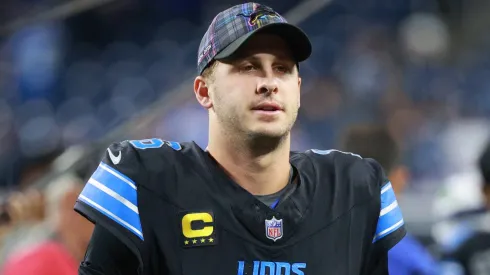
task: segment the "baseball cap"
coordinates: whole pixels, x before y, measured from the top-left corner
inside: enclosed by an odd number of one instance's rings
[[[216,15],[202,39],[199,48],[197,66],[199,76],[210,63],[214,60],[221,60],[231,56],[253,35],[257,33],[270,33],[278,35],[287,42],[291,49],[296,62],[300,62],[306,60],[311,54],[312,48],[308,37],[301,29],[291,24],[287,23],[286,19],[269,7],[261,4],[251,3],[240,4],[223,11]]]

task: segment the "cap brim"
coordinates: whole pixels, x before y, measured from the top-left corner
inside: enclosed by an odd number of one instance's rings
[[[307,35],[302,30],[295,26],[288,23],[271,23],[271,24],[264,26],[249,33],[237,39],[217,54],[213,59],[220,60],[232,57],[235,52],[254,35],[260,33],[268,33],[277,35],[284,39],[291,49],[293,55],[297,62],[301,62],[307,59],[311,55],[312,49],[311,43]]]

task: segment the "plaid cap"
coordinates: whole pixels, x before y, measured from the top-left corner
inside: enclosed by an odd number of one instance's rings
[[[246,3],[237,5],[219,13],[213,20],[203,37],[199,46],[197,66],[199,76],[210,63],[214,60],[224,59],[231,56],[234,52],[254,34],[258,32],[264,32],[276,34],[280,36],[288,43],[297,62],[305,61],[311,54],[311,44],[307,36],[302,30],[295,26],[290,24],[279,14],[267,6],[255,3]]]

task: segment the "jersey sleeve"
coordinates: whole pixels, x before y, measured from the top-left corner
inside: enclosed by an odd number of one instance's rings
[[[107,275],[128,275],[141,274],[140,266],[137,259],[127,246],[123,243],[104,227],[100,226],[95,226],[95,227],[84,258],[79,267],[79,274],[84,275],[98,275],[102,274]]]
[[[112,233],[132,250],[141,261],[141,249],[143,244],[144,238],[138,205],[138,182],[142,181],[145,174],[141,165],[138,154],[132,146],[127,142],[112,144],[105,152],[105,154],[97,168],[88,180],[75,205],[75,211],[76,211],[98,226],[102,226]]]
[[[378,215],[379,215],[375,233],[373,239],[373,244],[377,247],[386,252],[403,239],[406,234],[405,225],[401,210],[398,204],[391,182],[386,177],[382,169],[378,163],[373,160],[369,160],[376,168],[379,171],[377,180],[380,185],[380,190],[379,194],[380,198],[380,209]]]

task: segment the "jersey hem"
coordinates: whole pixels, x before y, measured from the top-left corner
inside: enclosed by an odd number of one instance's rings
[[[392,248],[406,236],[407,230],[406,232],[405,226],[402,226],[387,236],[386,236],[375,243],[375,246],[379,247],[382,251],[387,252]]]
[[[141,265],[143,263],[141,253],[141,247],[143,242],[133,233],[113,222],[106,217],[102,214],[87,204],[81,201],[77,201],[74,208],[75,211],[97,226],[102,226],[112,233],[132,251],[138,259]]]

